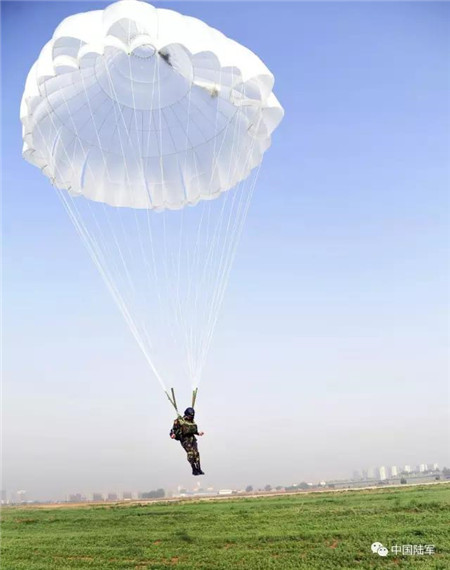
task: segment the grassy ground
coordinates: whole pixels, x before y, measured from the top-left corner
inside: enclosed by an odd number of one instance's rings
[[[448,526],[450,509],[450,484],[428,486],[335,493],[317,493],[275,497],[136,505],[109,505],[72,508],[4,508],[3,513],[1,570],[67,570],[71,569],[126,570],[142,570],[175,568],[179,570],[262,569],[288,570],[293,569],[317,570],[390,568],[450,569],[450,535]],[[435,545],[435,555],[389,555],[385,559],[371,552],[370,547],[377,540],[389,548],[394,544]]]

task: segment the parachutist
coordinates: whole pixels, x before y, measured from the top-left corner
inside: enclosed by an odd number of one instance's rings
[[[194,421],[195,411],[191,406],[185,410],[183,417],[178,416],[174,423],[170,433],[171,438],[180,441],[181,445],[187,454],[187,459],[192,468],[192,474],[196,476],[205,474],[204,473],[201,468],[200,461],[200,456],[198,451],[197,440],[195,435],[202,436],[205,432],[199,432],[196,424]]]

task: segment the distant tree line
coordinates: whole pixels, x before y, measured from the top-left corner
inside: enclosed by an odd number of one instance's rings
[[[285,488],[286,491],[290,491],[305,490],[310,488],[310,486],[307,482],[303,481],[297,485],[287,486]]]
[[[274,488],[278,491],[283,489],[288,492],[311,489],[311,485],[304,481],[300,482],[302,483],[284,487],[278,486]],[[450,479],[450,468],[443,467],[442,471],[438,469],[422,471],[420,474],[426,474],[433,473],[435,475],[435,480],[440,480],[442,475],[445,479]],[[401,471],[400,473],[401,477],[400,482],[402,484],[407,484],[406,476],[410,476],[419,473],[419,471],[409,471],[411,472]],[[264,491],[269,492],[273,490],[272,486],[269,484],[262,488],[258,488],[258,492]],[[248,493],[254,492],[254,488],[252,485],[248,485],[244,490]],[[389,481],[382,480],[378,481],[378,485],[387,485]],[[336,488],[335,484],[329,482],[326,486],[332,489]],[[439,472],[441,475],[436,475]]]
[[[139,498],[143,499],[154,498],[161,498],[165,497],[165,493],[164,489],[160,488],[161,489],[154,490],[147,492],[143,492],[139,493]]]

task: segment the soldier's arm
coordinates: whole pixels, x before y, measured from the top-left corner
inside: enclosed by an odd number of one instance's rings
[[[204,434],[204,432],[203,431],[199,432],[198,429],[198,427],[196,423],[194,424],[195,426],[195,430],[194,435],[203,436]]]
[[[170,437],[173,439],[177,438],[176,437],[175,435],[175,431],[177,428],[179,423],[177,418],[174,422],[172,427],[169,433]]]

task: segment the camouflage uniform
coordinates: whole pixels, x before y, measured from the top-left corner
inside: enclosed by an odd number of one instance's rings
[[[198,449],[196,435],[198,435],[198,429],[196,423],[186,418],[186,416],[182,417],[180,415],[174,422],[170,435],[175,435],[177,440],[179,440],[181,445],[186,452],[188,461],[192,467],[194,475],[202,474],[200,463],[200,457]]]

